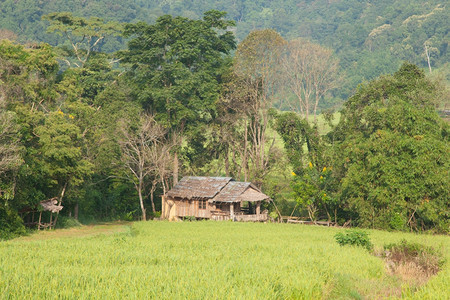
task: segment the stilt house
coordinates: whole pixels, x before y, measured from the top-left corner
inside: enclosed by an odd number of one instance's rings
[[[21,217],[24,221],[24,225],[31,228],[37,228],[38,230],[47,228],[51,229],[55,227],[56,225],[58,215],[54,219],[53,214],[55,213],[57,214],[64,208],[58,203],[58,199],[59,198],[55,197],[50,199],[46,200],[40,202],[38,206],[32,207],[26,207],[20,210],[19,213]],[[49,220],[49,222],[44,221],[44,219]]]
[[[239,182],[234,180],[230,177],[191,177],[183,177],[174,187],[163,196],[162,203],[162,218],[172,220],[188,217],[194,217],[198,219],[228,220],[243,221],[266,221],[268,218],[267,210],[261,212],[261,203],[264,201],[269,201],[270,198],[259,190],[256,186],[249,182]]]

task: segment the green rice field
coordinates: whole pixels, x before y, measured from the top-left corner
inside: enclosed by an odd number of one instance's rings
[[[384,261],[363,249],[347,246],[341,247],[335,242],[334,235],[344,229],[288,224],[215,222],[211,221],[183,222],[148,221],[142,222],[46,232],[0,243],[0,299],[378,299],[393,298],[416,299],[450,299],[450,263],[449,256],[450,237],[376,231],[368,231],[375,248],[405,239],[431,246],[441,250],[447,260],[443,269],[422,286],[416,286],[387,273]]]

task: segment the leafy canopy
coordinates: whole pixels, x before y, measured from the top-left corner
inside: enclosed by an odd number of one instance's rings
[[[359,225],[401,229],[406,227],[422,229],[438,226],[441,230],[448,230],[449,219],[450,177],[448,173],[450,157],[448,152],[449,126],[437,115],[434,105],[441,95],[438,86],[426,78],[423,71],[414,65],[406,63],[394,75],[384,76],[360,87],[356,94],[350,98],[342,112],[340,123],[329,136],[334,138],[335,145],[333,150],[336,156],[336,164],[342,185],[341,198],[350,210],[357,214]]]
[[[157,118],[166,125],[183,130],[185,126],[193,126],[199,122],[209,122],[215,115],[215,103],[219,95],[219,84],[223,67],[227,64],[227,56],[235,46],[234,35],[226,29],[235,23],[231,21],[224,20],[225,13],[213,10],[205,13],[202,20],[193,20],[181,17],[163,16],[158,19],[155,24],[149,25],[143,22],[125,25],[125,37],[132,37],[128,45],[128,51],[123,52],[123,61],[131,64],[130,76],[140,89],[135,94],[145,108],[158,113]]]

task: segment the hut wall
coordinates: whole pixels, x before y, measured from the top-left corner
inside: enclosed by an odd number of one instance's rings
[[[207,201],[203,201],[200,205],[200,200],[177,200],[179,201],[175,201],[176,209],[176,215],[179,217],[184,217],[193,216],[199,218],[210,218],[211,216],[211,206]]]
[[[163,196],[162,199],[162,207],[161,218],[164,219],[170,219],[173,217],[175,217],[176,210],[175,208],[174,201],[172,198]]]

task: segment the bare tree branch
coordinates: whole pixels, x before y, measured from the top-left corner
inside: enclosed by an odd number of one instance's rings
[[[156,189],[156,185],[160,182],[163,187],[165,193],[165,180],[170,171],[169,167],[172,158],[170,152],[174,144],[173,142],[167,139],[167,133],[166,129],[159,125],[151,115],[142,115],[140,119],[139,127],[133,130],[131,126],[123,120],[120,125],[120,133],[121,137],[119,142],[122,153],[122,161],[123,165],[127,170],[138,193],[142,214],[143,220],[146,220],[146,210],[144,204],[144,194],[149,185],[151,186],[150,191],[153,212],[155,212],[155,206],[153,200],[153,194]]]

